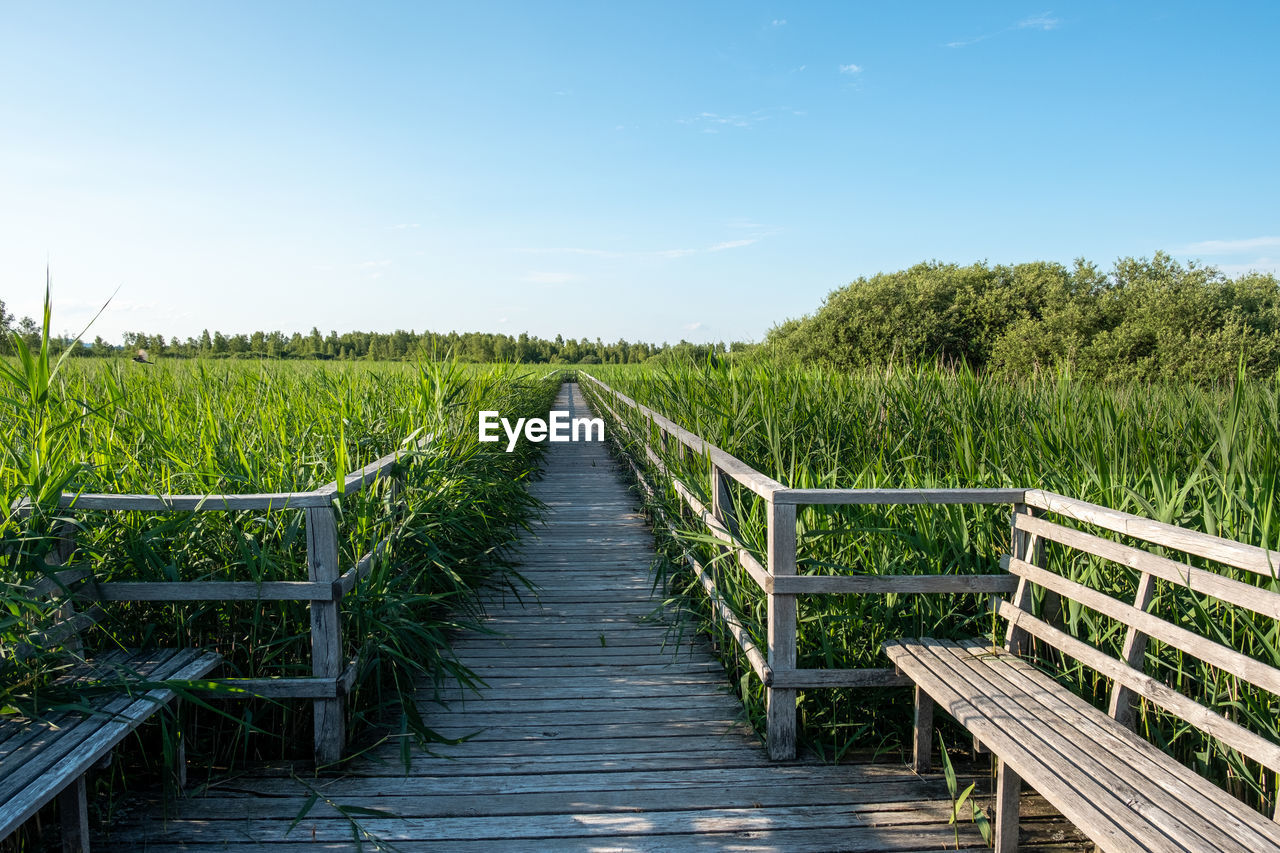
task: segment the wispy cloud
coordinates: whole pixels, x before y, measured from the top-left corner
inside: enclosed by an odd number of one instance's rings
[[[1259,257],[1252,261],[1243,263],[1223,264],[1215,265],[1219,271],[1230,276],[1240,276],[1255,272],[1265,274],[1280,275],[1280,258],[1274,257]]]
[[[778,28],[786,25],[787,23],[786,19],[775,19],[771,21],[771,27]]]
[[[377,268],[386,267],[392,264],[392,260],[370,260],[358,264],[359,267],[372,269]]]
[[[711,112],[703,112],[690,118],[676,119],[677,123],[701,128],[704,133],[717,133],[720,129],[733,128],[749,128],[755,125],[768,120],[770,116],[765,110],[757,110],[747,114],[722,114]]]
[[[1037,15],[1030,16],[1002,29],[965,39],[949,42],[946,46],[950,48],[960,48],[972,45],[1016,30],[1034,30],[1047,31],[1055,29],[1061,24],[1061,20],[1053,16],[1051,12],[1045,12]]]
[[[651,253],[655,256],[665,258],[679,258],[697,253],[697,249],[669,249],[667,250],[661,250]]]
[[[1176,250],[1176,254],[1211,255],[1227,255],[1263,249],[1280,248],[1280,236],[1262,236],[1262,237],[1228,240],[1210,240],[1189,244]]]
[[[860,74],[864,69],[860,66],[855,64],[845,64],[839,66],[839,72],[843,74]]]
[[[682,328],[686,331],[696,331],[703,327],[704,323],[700,321],[695,321],[685,324]]]
[[[1026,18],[1016,24],[1016,28],[1021,29],[1029,29],[1051,30],[1056,28],[1061,22],[1050,13],[1046,12]]]
[[[564,284],[575,281],[581,280],[582,276],[574,273],[558,272],[540,272],[531,272],[524,276],[524,281],[537,284],[552,285]]]
[[[390,226],[390,230],[403,230],[416,229],[420,227],[420,223],[401,223]]]
[[[753,238],[749,239],[741,239],[722,242],[708,247],[707,251],[714,252],[743,247],[750,245],[758,241]]]

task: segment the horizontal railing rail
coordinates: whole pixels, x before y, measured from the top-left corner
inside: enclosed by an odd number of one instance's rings
[[[686,551],[685,558],[707,594],[714,609],[766,689],[766,737],[771,758],[794,758],[796,746],[796,690],[817,688],[909,686],[911,681],[890,668],[844,669],[801,669],[797,667],[796,595],[820,594],[911,594],[974,593],[995,596],[1017,592],[1021,578],[1001,567],[997,573],[969,575],[797,575],[796,510],[801,505],[1012,505],[1010,551],[1021,554],[1034,513],[1047,511],[1114,532],[1274,578],[1280,565],[1280,553],[1178,527],[1043,490],[1027,488],[830,489],[791,489],[581,369],[577,375],[588,384],[593,401],[611,415],[619,431],[632,439],[645,459],[675,489],[684,509],[701,522],[767,597],[767,647],[762,651],[721,595],[710,572]],[[710,462],[709,508],[669,468],[641,430],[633,429],[614,406],[625,407],[636,414],[665,451],[674,443]],[[767,558],[763,564],[736,534],[736,512],[726,478],[742,485],[766,502]],[[657,494],[642,468],[628,459],[646,493]],[[676,524],[662,513],[662,521],[675,536]]]
[[[249,494],[157,495],[68,492],[61,496],[58,507],[72,514],[78,511],[139,512],[227,512],[248,510],[303,511],[307,548],[308,581],[108,581],[91,583],[87,596],[101,602],[250,601],[295,601],[309,604],[311,624],[311,676],[215,679],[221,685],[235,690],[216,689],[208,693],[209,698],[313,699],[315,712],[314,743],[317,764],[331,764],[339,759],[345,744],[344,697],[352,689],[359,664],[358,656],[343,661],[340,609],[343,598],[352,593],[396,537],[394,529],[345,570],[341,571],[335,502],[358,494],[389,476],[397,493],[404,485],[402,463],[434,442],[434,434],[418,439],[411,448],[398,450],[312,491]],[[28,498],[12,507],[19,516],[33,511]],[[67,518],[61,525],[63,538],[74,538],[74,527]]]

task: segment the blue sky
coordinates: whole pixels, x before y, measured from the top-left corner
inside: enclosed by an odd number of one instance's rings
[[[0,1],[0,297],[18,314],[37,313],[47,262],[53,270],[56,328],[75,332],[118,286],[119,295],[91,332],[115,340],[125,330],[186,336],[209,330],[449,329],[654,340],[760,339],[773,323],[814,310],[828,292],[859,276],[931,259],[959,262],[1091,259],[1101,263],[1162,250],[1237,271],[1280,268],[1280,59],[1280,4],[1106,3],[487,3],[33,3]]]

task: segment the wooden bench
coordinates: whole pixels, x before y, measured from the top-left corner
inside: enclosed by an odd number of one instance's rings
[[[884,645],[891,662],[916,683],[915,764],[920,772],[928,768],[934,702],[952,716],[997,757],[996,850],[1007,853],[1017,847],[1019,792],[1024,780],[1106,851],[1280,851],[1280,826],[1197,774],[1133,732],[1137,696],[1274,772],[1280,772],[1280,747],[1143,671],[1148,637],[1269,693],[1280,695],[1280,670],[1147,611],[1160,587],[1182,596],[1194,591],[1202,602],[1220,602],[1273,620],[1280,617],[1280,595],[1261,587],[1037,516],[1039,508],[1148,542],[1274,578],[1276,553],[1132,516],[1072,499],[1029,491],[1013,517],[1013,554],[1002,559],[1002,566],[1020,579],[1012,600],[996,599],[995,611],[1006,621],[1005,645],[995,649],[989,640],[900,639]],[[1139,574],[1134,601],[1124,602],[1045,568],[1045,541],[1064,547],[1064,554],[1083,552],[1128,566]],[[1120,658],[1085,643],[1055,625],[1053,612],[1065,600],[1109,618],[1125,630]],[[1027,660],[1047,661],[1059,668],[1069,657],[1111,681],[1109,710],[1105,712],[1076,695]],[[1039,614],[1034,605],[1036,588],[1043,590]]]
[[[85,701],[86,711],[68,710],[37,720],[8,717],[0,719],[0,841],[8,836],[55,798],[59,799],[63,851],[89,851],[86,773],[106,760],[114,746],[175,697],[174,691],[156,682],[200,679],[222,660],[218,654],[190,649],[118,650],[86,657],[79,634],[99,619],[102,611],[94,599],[92,579],[88,571],[66,570],[33,585],[33,596],[61,598],[55,621],[35,641],[44,647],[55,648],[70,666],[54,683],[62,687],[96,687]],[[185,782],[185,753],[180,739],[174,758],[174,770],[180,786]],[[31,648],[13,650],[14,654],[30,656]],[[90,606],[77,613],[73,600]]]

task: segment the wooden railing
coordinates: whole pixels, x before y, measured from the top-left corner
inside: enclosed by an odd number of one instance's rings
[[[813,594],[986,593],[996,607],[998,593],[1022,594],[1026,582],[1004,570],[983,575],[797,575],[796,507],[820,505],[1011,504],[1010,554],[1037,564],[1043,548],[1033,516],[1046,512],[1276,578],[1280,553],[1170,525],[1043,490],[1019,488],[893,489],[792,489],[781,484],[648,407],[620,393],[583,370],[577,375],[596,391],[594,400],[612,415],[617,428],[634,441],[650,464],[668,480],[687,508],[723,546],[767,597],[767,648],[762,652],[720,593],[711,574],[688,553],[685,558],[707,594],[714,609],[766,689],[768,751],[773,759],[793,758],[796,750],[796,690],[817,688],[908,686],[911,681],[890,668],[836,669],[797,669],[796,596]],[[740,539],[729,479],[740,484],[766,502],[767,558],[763,565]],[[698,454],[710,463],[709,508],[673,473],[649,441],[654,432],[663,451]],[[1140,569],[1145,579],[1157,573],[1153,566],[1156,556],[1135,557],[1121,545],[1105,540],[1090,551]],[[638,415],[644,434],[628,425],[614,404]],[[1146,638],[1134,636],[1126,639],[1127,654],[1140,656]],[[643,488],[654,492],[643,471],[632,463]],[[1150,580],[1140,582],[1139,599],[1150,594]],[[663,519],[674,535],[675,527],[670,519]]]
[[[204,512],[258,510],[301,510],[306,532],[308,581],[170,581],[148,582],[112,581],[93,584],[92,597],[104,602],[209,601],[298,601],[310,604],[311,676],[218,679],[219,684],[235,690],[216,690],[207,694],[209,698],[313,699],[314,706],[314,749],[317,766],[339,761],[345,745],[344,698],[354,684],[359,658],[343,661],[340,602],[371,572],[374,562],[395,537],[394,529],[343,572],[341,565],[335,500],[359,493],[381,479],[392,477],[393,503],[404,483],[404,469],[399,463],[426,447],[434,437],[427,435],[411,450],[400,450],[313,491],[252,494],[163,495],[84,493],[65,493],[58,504],[64,516],[79,510],[161,512]],[[75,535],[69,518],[61,526],[65,540]],[[26,502],[15,508],[21,513],[30,512]],[[68,552],[70,543],[63,542],[59,550]]]

